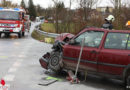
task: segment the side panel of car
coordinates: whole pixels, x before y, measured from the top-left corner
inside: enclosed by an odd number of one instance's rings
[[[125,33],[113,33],[109,32],[107,36],[103,46],[99,54],[98,61],[98,72],[108,73],[109,74],[122,75],[124,69],[128,64],[129,62],[130,64],[130,58],[129,53],[130,55],[130,50],[128,50],[126,46],[128,46],[127,43],[128,45],[128,40],[129,34]]]
[[[125,68],[129,61],[127,60],[129,59],[127,54],[129,53],[127,51],[123,52],[120,50],[110,50],[102,49],[99,55],[98,64],[98,72],[103,72],[111,74],[115,74],[120,75],[122,74],[124,68]]]
[[[84,47],[81,60],[80,65],[80,69],[82,69],[86,70],[84,69],[88,70],[97,71],[97,61],[96,57],[97,57],[95,52],[97,51],[96,49],[89,48],[88,50],[87,47]],[[63,56],[64,62],[65,64],[66,62],[66,67],[70,66],[74,68],[76,67],[80,51],[81,47],[79,46],[70,45],[66,45],[64,48]],[[93,54],[93,50],[95,51]]]

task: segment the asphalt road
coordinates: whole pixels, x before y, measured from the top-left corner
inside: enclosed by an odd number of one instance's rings
[[[43,78],[51,75],[44,74],[45,70],[40,66],[39,61],[38,59],[45,53],[49,51],[51,51],[51,46],[52,45],[41,42],[35,40],[31,38],[30,33],[26,33],[25,37],[21,38],[22,39],[17,38],[17,35],[13,34],[9,37],[5,37],[3,35],[2,38],[0,40],[0,78],[2,78],[5,80],[6,84],[7,90],[124,90],[122,86],[121,85],[122,83],[118,81],[109,79],[102,79],[104,78],[89,75],[86,81],[81,81],[81,83],[79,84],[71,84],[66,80],[64,75],[56,76],[57,77],[63,80],[59,81],[58,81],[48,86],[42,86],[37,84],[41,83],[42,84],[44,80],[43,79]],[[33,23],[32,27],[31,28],[31,33],[36,24]]]

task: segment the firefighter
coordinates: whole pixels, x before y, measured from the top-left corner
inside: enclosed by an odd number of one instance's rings
[[[130,30],[130,21],[127,21],[126,25]]]
[[[116,19],[115,18],[113,15],[109,15],[106,19],[105,17],[105,24],[102,25],[102,28],[112,30],[113,28],[112,22]]]
[[[129,30],[130,28],[130,19],[128,22],[127,20],[126,26]],[[127,49],[130,49],[130,37],[128,41]],[[129,35],[126,36],[129,37]]]

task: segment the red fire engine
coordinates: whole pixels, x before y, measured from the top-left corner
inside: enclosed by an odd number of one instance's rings
[[[3,32],[6,36],[9,36],[11,32],[12,33],[17,33],[19,38],[20,38],[25,35],[25,28],[26,30],[25,26],[26,20],[25,21],[24,17],[26,13],[24,9],[14,8],[15,9],[10,9],[0,8],[0,38]]]

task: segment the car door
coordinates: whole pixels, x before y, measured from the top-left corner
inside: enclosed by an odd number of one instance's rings
[[[130,41],[129,37],[128,39],[129,35],[130,34],[124,33],[119,33],[113,32],[109,32],[107,36],[105,41],[104,46],[101,50],[99,54],[98,63],[98,72],[101,72],[110,74],[121,75],[124,69],[128,63],[130,59],[130,45],[127,44],[130,44],[130,43],[127,43]],[[129,39],[129,41],[127,40]]]
[[[97,71],[97,55],[99,51],[99,47],[102,40],[102,38],[104,34],[104,32],[102,31],[89,30],[87,31],[82,33],[73,39],[75,42],[75,44],[71,45],[69,44],[64,46],[63,51],[63,60],[65,64],[66,68],[71,68],[75,69],[75,67],[76,67],[79,56],[79,55],[81,48],[81,43],[84,37],[85,41],[84,39],[84,45],[82,54],[81,58],[80,67],[81,69],[86,70]]]

